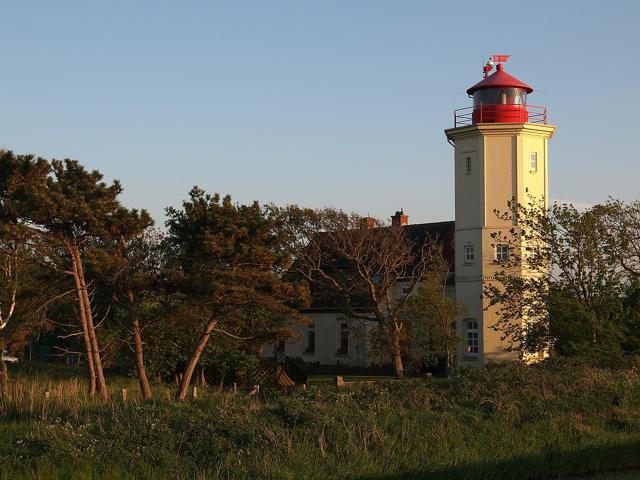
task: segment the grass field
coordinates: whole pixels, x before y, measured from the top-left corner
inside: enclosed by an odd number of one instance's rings
[[[391,376],[377,375],[344,375],[343,380],[347,382],[370,381],[384,381],[395,380],[395,377]],[[329,384],[334,384],[336,376],[334,375],[309,375],[308,383],[312,385]]]
[[[134,380],[122,377],[109,378],[113,399],[107,403],[87,398],[81,372],[65,369],[30,369],[24,366],[12,372],[12,398],[0,400],[1,439],[0,446],[0,479],[32,478],[37,479],[205,478],[242,479],[462,479],[530,479],[557,478],[629,480],[640,476],[630,470],[640,468],[640,377],[637,369],[629,367],[616,370],[565,364],[543,366],[503,365],[459,374],[449,379],[384,381],[337,390],[321,378],[305,390],[263,391],[259,397],[238,393],[199,390],[199,398],[180,405],[171,401],[172,385],[155,385],[156,400],[145,403],[139,398]],[[121,400],[120,388],[129,388],[128,401]],[[618,475],[597,473],[624,471]]]

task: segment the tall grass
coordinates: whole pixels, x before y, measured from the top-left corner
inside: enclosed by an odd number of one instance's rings
[[[14,373],[11,398],[0,400],[2,439],[0,443],[0,478],[130,478],[329,479],[333,478],[424,479],[538,479],[640,467],[640,378],[636,367],[610,369],[557,363],[538,366],[506,365],[462,373],[447,380],[387,382],[339,390],[323,384],[286,392],[264,390],[260,397],[200,390],[198,399],[180,405],[171,401],[172,386],[155,386],[156,400],[144,403],[130,378],[111,381],[112,399],[107,402],[87,397],[84,382],[77,377],[64,378],[48,373]],[[121,400],[120,389],[128,388],[127,402]]]

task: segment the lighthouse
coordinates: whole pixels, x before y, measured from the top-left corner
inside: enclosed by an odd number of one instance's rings
[[[494,275],[503,268],[501,264],[508,259],[512,246],[498,244],[491,234],[508,232],[514,225],[507,220],[499,219],[495,211],[505,212],[510,201],[526,204],[532,196],[543,201],[547,206],[548,190],[548,142],[557,127],[547,124],[547,108],[528,104],[527,99],[534,89],[506,72],[503,64],[509,57],[505,55],[494,55],[483,69],[484,78],[466,91],[473,100],[473,106],[455,110],[453,127],[444,131],[448,140],[454,146],[455,182],[455,279],[456,299],[467,307],[465,315],[456,321],[456,329],[462,340],[457,352],[460,366],[482,365],[490,361],[515,360],[519,358],[517,353],[506,351],[507,343],[501,339],[502,333],[493,329],[498,318],[494,309],[487,309],[488,302],[483,293],[486,285],[494,280]]]

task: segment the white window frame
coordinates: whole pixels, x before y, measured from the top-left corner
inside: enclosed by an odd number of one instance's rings
[[[471,355],[475,356],[479,354],[480,347],[479,336],[479,321],[472,319],[465,319],[466,334],[467,340],[467,355]]]
[[[509,258],[509,246],[504,244],[499,244],[497,245],[496,246],[495,255],[495,259],[496,261],[501,263],[503,262],[507,262]]]
[[[464,263],[467,264],[471,264],[474,262],[475,258],[475,252],[474,245],[472,244],[467,244],[463,246],[464,252]]]
[[[536,173],[538,169],[538,157],[537,152],[533,151],[532,151],[530,155],[530,172],[532,173]]]
[[[465,173],[466,175],[470,175],[472,172],[472,160],[471,156],[467,156],[465,160]]]

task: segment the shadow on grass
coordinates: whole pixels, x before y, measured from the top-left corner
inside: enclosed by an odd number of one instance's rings
[[[33,362],[31,363],[20,363],[9,365],[9,372],[10,378],[21,377],[31,377],[38,375],[55,380],[59,379],[86,378],[86,368],[82,368],[82,366],[70,365],[60,362]]]
[[[12,364],[8,365],[10,378],[17,376],[22,377],[32,377],[38,375],[54,380],[67,379],[75,379],[86,380],[88,377],[86,365],[68,364],[61,362],[36,362]],[[104,373],[107,379],[126,379],[131,377],[128,374],[128,367],[115,367],[105,368]]]
[[[640,439],[630,442],[564,451],[550,447],[548,451],[499,461],[490,461],[479,463],[459,463],[446,468],[438,467],[420,469],[402,472],[361,477],[362,479],[391,480],[407,480],[411,479],[430,480],[509,480],[514,479],[523,480],[546,479],[577,479],[588,478],[593,475],[602,473],[640,469]],[[627,478],[640,478],[640,472],[637,477],[631,476]]]

